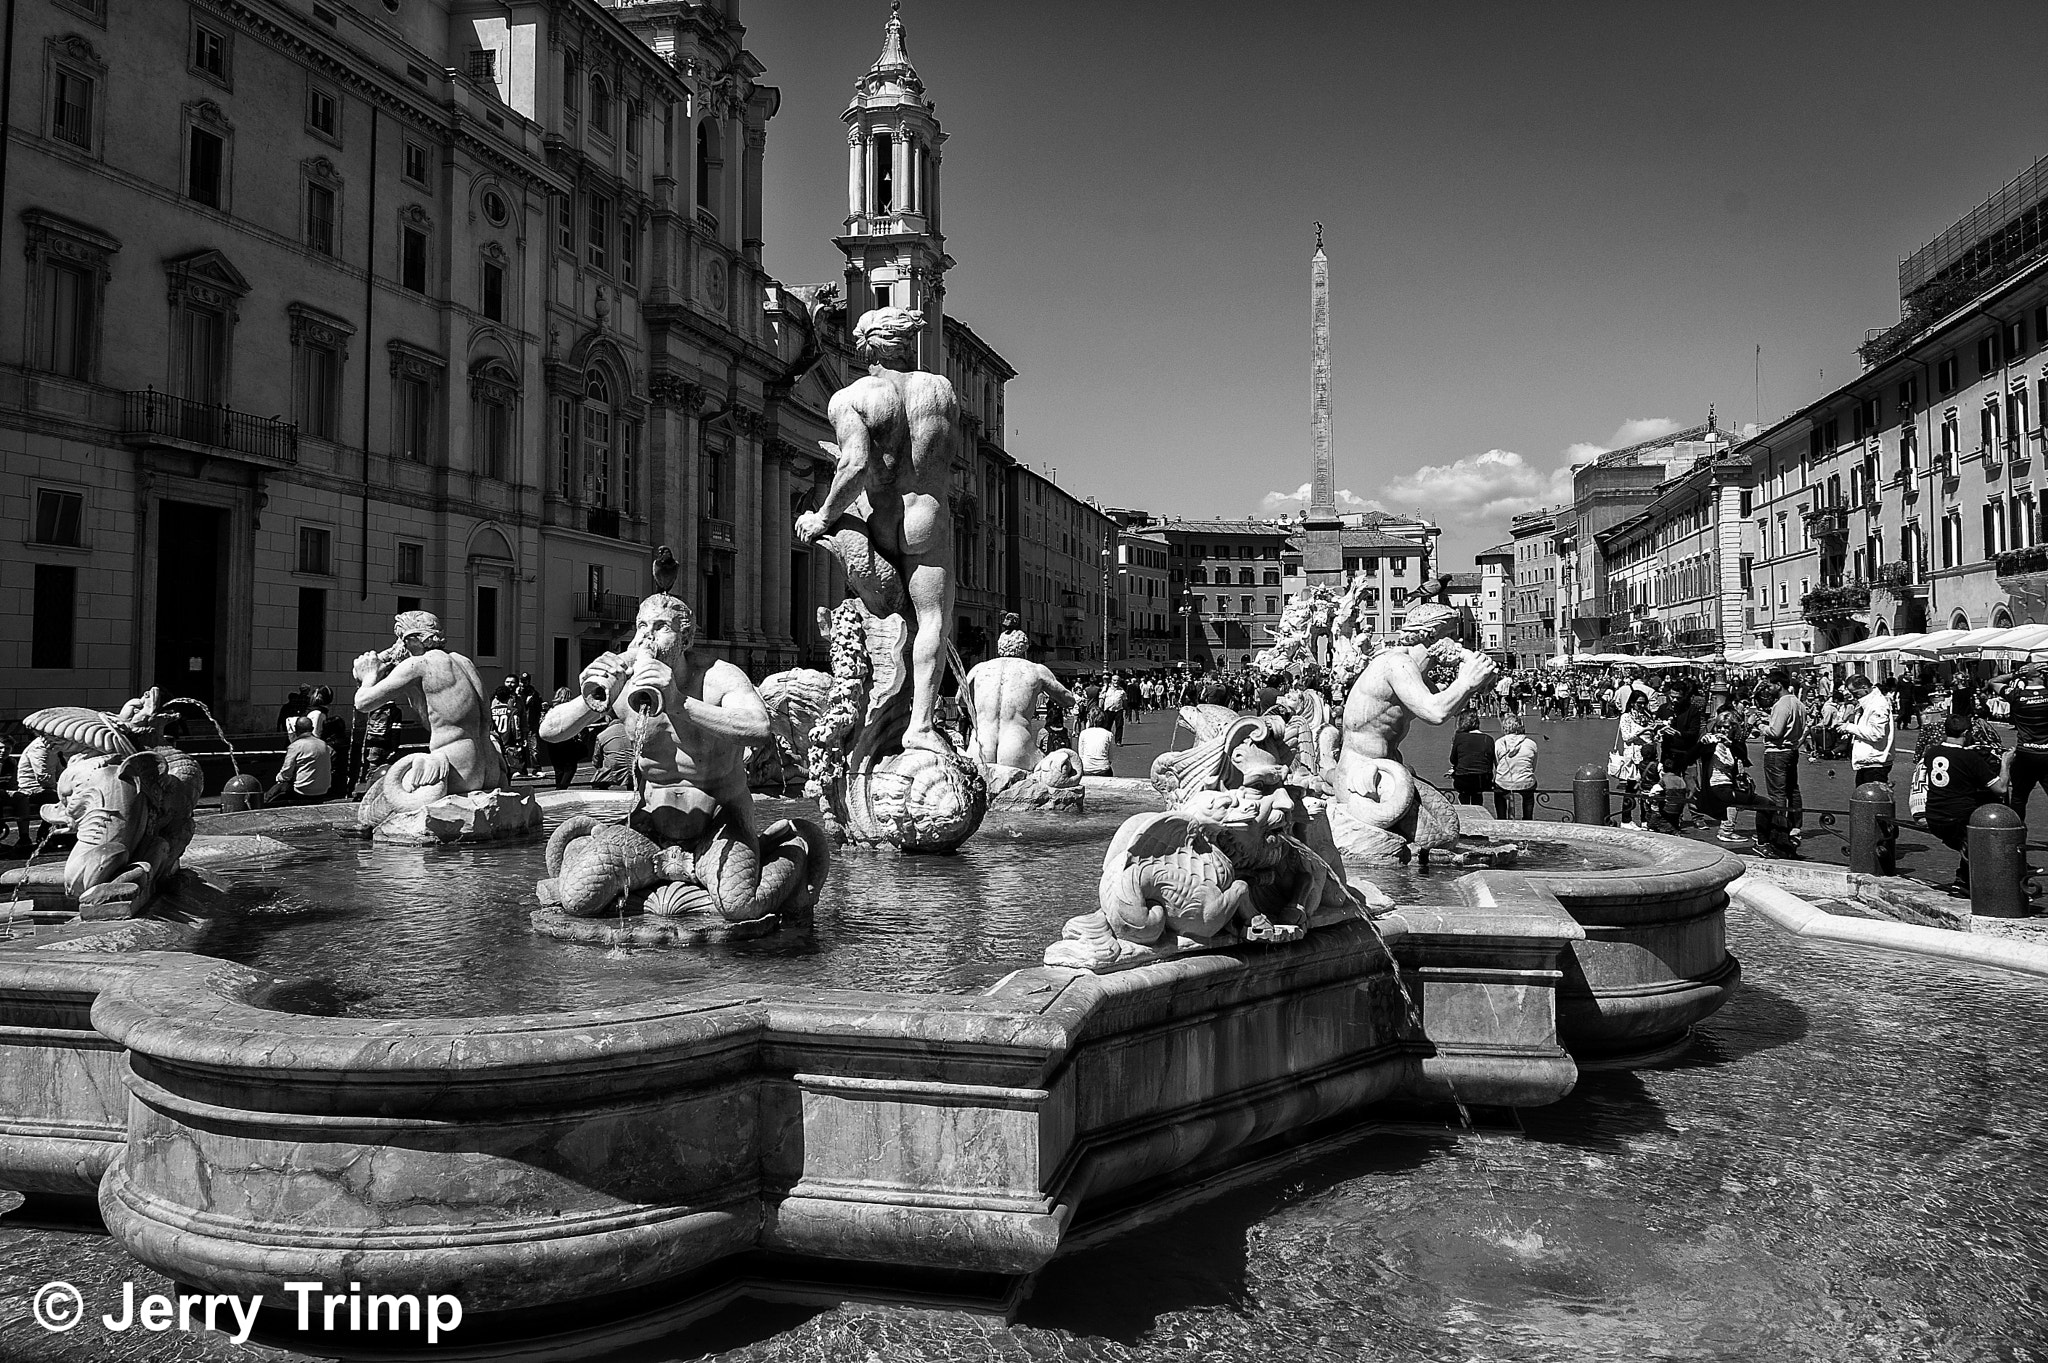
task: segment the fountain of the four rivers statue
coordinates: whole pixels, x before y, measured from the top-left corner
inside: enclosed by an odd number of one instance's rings
[[[1463,819],[1401,756],[1411,723],[1443,724],[1490,678],[1490,664],[1446,639],[1447,612],[1424,601],[1394,638],[1365,640],[1341,591],[1306,592],[1271,660],[1327,665],[1333,705],[1304,692],[1283,717],[1188,711],[1196,739],[1142,782],[1078,782],[1069,758],[1032,762],[1036,708],[1059,684],[1010,647],[963,680],[977,732],[965,751],[936,723],[952,591],[943,477],[955,406],[945,379],[914,369],[915,314],[882,309],[856,328],[869,372],[832,400],[837,475],[795,531],[843,560],[853,595],[825,617],[833,671],[754,680],[696,647],[690,603],[662,589],[642,602],[631,643],[584,670],[582,693],[546,716],[549,738],[617,717],[634,737],[631,792],[529,795],[503,790],[474,670],[423,615],[400,619],[393,649],[358,660],[359,706],[407,696],[434,730],[429,750],[394,767],[361,810],[313,806],[193,822],[189,759],[161,743],[152,700],[30,717],[66,766],[59,797],[73,849],[12,873],[0,981],[0,1181],[42,1209],[94,1208],[125,1257],[0,1227],[23,1273],[112,1285],[145,1269],[199,1293],[265,1295],[269,1336],[312,1353],[425,1346],[418,1334],[294,1335],[288,1287],[461,1300],[464,1323],[446,1344],[484,1358],[814,1349],[823,1356],[1412,1356],[1471,1348],[1518,1356],[1853,1356],[1866,1336],[1954,1343],[1954,1357],[2006,1357],[1977,1342],[2041,1327],[2041,1244],[2022,1229],[2044,1182],[2042,1086],[2008,1087],[2000,1066],[2038,1050],[2041,997],[1972,969],[1831,955],[1727,915],[1742,863],[1704,844],[1608,828]],[[745,754],[781,734],[805,755],[812,800],[756,798]],[[1730,930],[1769,980],[1739,991]]]

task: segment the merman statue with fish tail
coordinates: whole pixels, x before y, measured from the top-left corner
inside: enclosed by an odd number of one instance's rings
[[[815,824],[786,821],[759,829],[747,780],[747,748],[770,741],[769,715],[743,670],[694,649],[695,613],[682,599],[660,591],[641,602],[629,646],[594,660],[580,675],[581,695],[553,707],[541,720],[541,739],[564,742],[607,715],[625,722],[633,736],[635,802],[624,827],[581,815],[565,820],[550,840],[543,904],[572,919],[634,910],[674,917],[698,908],[714,908],[726,922],[752,922],[814,898],[828,860],[826,837]]]

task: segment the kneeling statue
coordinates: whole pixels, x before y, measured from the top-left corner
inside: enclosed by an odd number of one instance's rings
[[[356,710],[366,715],[393,701],[405,701],[429,726],[429,751],[404,755],[368,787],[358,807],[357,831],[378,841],[415,844],[488,841],[538,832],[541,812],[531,795],[508,788],[504,762],[489,724],[489,696],[470,658],[448,649],[436,616],[427,611],[406,611],[394,617],[395,644],[382,652],[364,652],[351,667],[359,686],[353,702]]]
[[[1047,808],[1062,812],[1080,812],[1084,801],[1078,756],[1065,747],[1040,755],[1040,705],[1072,706],[1077,698],[1046,667],[1029,659],[1029,640],[1016,613],[1008,613],[998,643],[998,656],[980,663],[967,672],[960,691],[972,721],[972,755],[980,765],[994,809]]]
[[[581,695],[556,705],[541,720],[542,741],[565,742],[603,716],[625,722],[633,750],[634,804],[623,826],[580,815],[565,820],[550,838],[535,927],[547,934],[581,940],[667,945],[700,935],[675,921],[698,910],[714,909],[723,922],[766,932],[780,925],[778,917],[813,905],[830,864],[829,839],[818,823],[789,819],[759,830],[747,777],[746,750],[770,739],[770,718],[751,680],[735,665],[693,651],[695,615],[681,598],[658,592],[642,601],[629,647],[597,658],[580,674]],[[574,921],[638,911],[656,920],[579,928]]]

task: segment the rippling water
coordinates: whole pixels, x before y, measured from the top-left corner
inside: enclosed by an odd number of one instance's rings
[[[343,841],[321,826],[285,835],[300,852],[287,863],[215,872],[231,890],[233,909],[197,948],[281,975],[318,980],[296,1003],[306,1010],[383,1017],[453,1016],[566,1010],[647,1001],[717,984],[753,983],[945,993],[977,992],[1020,966],[1035,964],[1069,917],[1095,906],[1104,850],[1121,822],[1151,802],[1093,795],[1083,817],[1026,814],[992,817],[957,855],[920,857],[867,849],[841,851],[812,920],[767,937],[706,948],[624,950],[564,943],[531,932],[535,881],[544,874],[543,843],[483,849],[400,848]],[[1399,903],[1453,903],[1456,869],[1373,872]],[[1527,845],[1523,866],[1578,869],[1619,864],[1610,851],[1544,841]],[[762,801],[764,819],[809,812],[793,802]],[[550,810],[550,823],[577,811],[570,805]]]
[[[746,1304],[662,1344],[614,1354],[619,1360],[1060,1359],[2026,1360],[2048,1358],[2048,992],[2017,976],[1798,942],[1735,911],[1729,935],[1746,968],[1743,988],[1677,1066],[1655,1072],[1585,1076],[1567,1101],[1519,1116],[1522,1130],[1455,1138],[1447,1133],[1377,1133],[1283,1174],[1054,1262],[1013,1325],[959,1312],[851,1305],[816,1313]]]

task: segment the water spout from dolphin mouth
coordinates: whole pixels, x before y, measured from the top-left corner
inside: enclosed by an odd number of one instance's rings
[[[205,703],[195,698],[182,697],[164,701],[164,707],[188,707],[196,709],[214,728],[224,747],[235,777],[243,775],[239,764],[239,754],[217,718]]]

